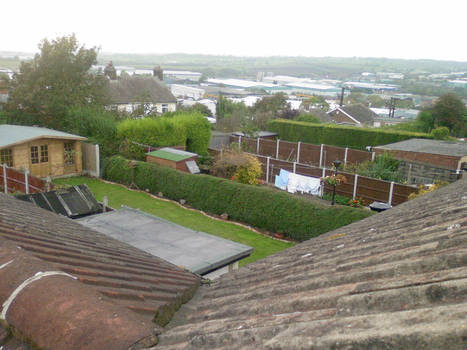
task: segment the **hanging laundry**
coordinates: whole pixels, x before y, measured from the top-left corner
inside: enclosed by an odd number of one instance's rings
[[[275,186],[283,190],[286,190],[288,185],[289,177],[290,172],[283,169],[281,169],[280,172],[280,174],[275,176]]]
[[[287,186],[287,192],[292,193],[298,192],[307,193],[315,195],[319,195],[320,185],[320,178],[314,178],[301,175],[292,173],[289,173],[288,179],[289,179]]]

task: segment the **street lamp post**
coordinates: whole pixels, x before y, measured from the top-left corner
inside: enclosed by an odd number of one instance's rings
[[[335,169],[335,173],[334,175],[337,181],[338,169],[341,164],[341,161],[339,160],[334,160],[333,162]],[[333,190],[331,206],[335,204],[335,200],[336,188],[337,183],[336,182],[333,186]]]

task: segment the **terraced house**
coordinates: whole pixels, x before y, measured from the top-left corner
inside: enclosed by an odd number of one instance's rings
[[[168,350],[191,349],[434,349],[466,350],[467,339],[467,178],[376,215],[317,237],[247,266],[210,283],[193,274],[142,251],[96,232],[68,219],[0,193],[0,345],[4,349],[134,349]]]

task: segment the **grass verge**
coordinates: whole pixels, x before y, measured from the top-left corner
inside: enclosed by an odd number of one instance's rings
[[[246,228],[228,222],[216,220],[206,216],[199,212],[183,208],[173,202],[161,200],[153,197],[146,193],[138,191],[134,191],[117,184],[110,184],[94,178],[82,177],[74,177],[53,180],[56,185],[70,185],[87,184],[97,199],[101,201],[104,196],[107,196],[110,206],[117,209],[124,205],[152,214],[197,231],[201,231],[253,247],[254,251],[251,256],[240,261],[240,266],[250,263],[268,256],[294,245],[294,243],[280,241],[264,236]]]

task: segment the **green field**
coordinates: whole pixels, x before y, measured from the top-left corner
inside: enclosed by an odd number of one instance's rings
[[[124,205],[138,209],[195,230],[201,231],[221,237],[253,247],[254,251],[252,255],[240,262],[240,266],[244,265],[273,254],[286,248],[293,246],[294,243],[280,241],[270,238],[238,225],[224,221],[217,220],[206,216],[198,211],[191,210],[183,208],[173,201],[167,201],[155,198],[145,192],[130,190],[120,185],[107,183],[97,179],[85,177],[75,177],[71,178],[57,179],[53,182],[58,185],[68,185],[87,184],[97,199],[101,201],[106,195],[110,206],[117,209]]]

